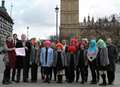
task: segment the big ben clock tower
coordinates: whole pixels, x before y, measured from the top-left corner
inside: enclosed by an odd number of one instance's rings
[[[80,28],[79,21],[79,0],[61,0],[60,5],[61,6],[60,9],[60,36],[67,35],[71,33],[75,33],[76,35],[79,34],[80,30],[79,32]]]

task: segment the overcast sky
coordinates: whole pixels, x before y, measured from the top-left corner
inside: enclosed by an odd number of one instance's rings
[[[46,38],[50,35],[56,34],[55,33],[55,11],[54,9],[58,3],[58,7],[60,3],[60,0],[6,0],[6,3],[5,3],[8,13],[10,13],[11,9],[11,3],[13,3],[13,5],[12,16],[15,24],[14,25],[14,33],[16,33],[20,36],[23,32],[24,33],[26,34],[27,30],[27,26],[29,26],[30,27],[29,32],[29,37]],[[94,16],[96,20],[99,16],[100,17],[108,16],[115,13],[120,13],[120,0],[79,0],[80,6],[79,5],[80,12],[79,10],[80,16],[80,21],[82,21],[84,17],[87,17],[89,13],[90,16]]]

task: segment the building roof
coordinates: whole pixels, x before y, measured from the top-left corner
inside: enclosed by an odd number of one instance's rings
[[[1,16],[7,20],[9,22],[13,24],[14,24],[12,19],[7,12],[6,8],[4,7],[0,7],[0,16]]]

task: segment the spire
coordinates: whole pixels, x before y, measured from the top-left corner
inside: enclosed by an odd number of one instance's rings
[[[88,23],[90,23],[90,16],[88,14]]]
[[[94,21],[94,17],[92,17],[92,22],[91,20],[92,24],[94,24],[95,20]]]
[[[1,6],[4,7],[5,7],[5,0],[2,0],[2,2]]]
[[[115,15],[113,15],[112,18],[111,22],[115,23],[116,22],[117,22]]]
[[[107,23],[109,22],[107,17],[105,17],[104,22]]]
[[[85,16],[83,21],[86,25],[86,18]]]

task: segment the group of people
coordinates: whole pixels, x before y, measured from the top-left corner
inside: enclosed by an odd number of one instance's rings
[[[33,39],[29,40],[28,41],[25,34],[21,34],[21,40],[18,40],[17,35],[18,34],[13,34],[13,37],[9,36],[6,38],[5,47],[6,52],[3,60],[5,64],[5,68],[3,78],[3,84],[10,84],[12,80],[18,83],[21,81],[21,69],[23,72],[23,82],[28,82],[29,78],[29,70],[31,70],[31,82],[37,82],[38,76],[38,68],[40,65],[41,75],[42,81],[49,84],[52,79],[52,75],[54,75],[54,80],[59,83],[63,83],[63,76],[65,76],[65,81],[69,83],[71,83],[75,81],[78,82],[79,80],[79,75],[81,75],[81,84],[88,82],[88,68],[90,68],[92,78],[90,84],[95,84],[99,83],[101,77],[103,82],[98,85],[107,85],[107,84],[111,85],[114,83],[115,77],[115,60],[117,56],[117,54],[116,47],[112,44],[112,40],[111,38],[107,38],[107,42],[102,39],[95,40],[97,39],[94,38],[89,40],[85,38],[84,38],[79,41],[75,38],[71,38],[71,39],[68,43],[66,40],[58,41],[53,41],[47,40],[43,41],[40,45],[37,41],[33,41]],[[17,55],[16,56],[16,52],[15,52],[17,48],[24,48],[25,50],[25,56]],[[109,79],[108,80],[108,81],[105,80]]]

